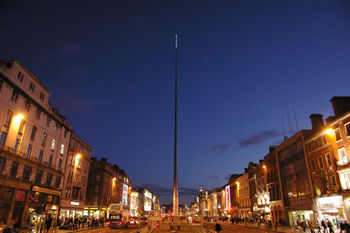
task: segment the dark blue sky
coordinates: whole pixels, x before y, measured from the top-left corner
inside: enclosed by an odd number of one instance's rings
[[[35,74],[52,94],[51,101],[65,115],[76,131],[93,149],[93,156],[107,158],[126,170],[135,185],[147,184],[165,195],[172,186],[173,132],[174,33],[179,33],[179,49],[179,186],[183,188],[180,193],[180,202],[190,202],[194,196],[187,196],[202,185],[209,189],[226,184],[228,174],[242,172],[250,160],[256,162],[267,153],[269,145],[279,143],[282,138],[282,117],[288,132],[287,111],[291,116],[293,131],[296,127],[293,112],[294,107],[299,128],[310,128],[308,116],[312,113],[321,113],[327,117],[332,114],[330,98],[336,95],[349,95],[350,76],[350,1],[341,0],[296,0],[288,0],[167,1],[18,1],[6,0],[0,2],[0,57],[6,59],[15,58]],[[164,202],[171,199],[162,196]]]

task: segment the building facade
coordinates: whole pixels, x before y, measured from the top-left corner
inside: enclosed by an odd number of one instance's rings
[[[87,211],[84,211],[85,199],[89,172],[91,153],[91,147],[88,145],[73,132],[71,135],[69,144],[67,160],[65,166],[65,173],[64,180],[63,189],[60,206],[60,216],[62,219],[80,217],[88,215]]]
[[[52,107],[49,102],[50,93],[40,82],[36,77],[16,60],[12,60],[0,65],[0,182],[0,222],[5,224],[31,222],[31,224],[40,224],[50,214],[55,220],[58,215],[60,199],[62,194],[64,175],[64,167],[67,155],[70,136],[72,129],[58,110]]]
[[[278,163],[278,167],[280,174],[283,202],[285,213],[285,219],[289,225],[295,224],[298,222],[306,221],[310,220],[314,222],[313,203],[313,198],[311,180],[306,155],[304,148],[304,138],[309,136],[311,134],[311,130],[301,130],[285,141],[276,148]]]

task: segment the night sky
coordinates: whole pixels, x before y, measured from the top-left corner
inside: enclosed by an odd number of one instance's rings
[[[350,1],[330,0],[282,0],[172,1],[128,0],[118,1],[25,1],[1,0],[0,5],[0,57],[6,59],[15,58],[37,76],[50,92],[52,105],[58,108],[82,139],[92,146],[94,157],[107,157],[111,163],[116,163],[128,173],[134,185],[148,187],[160,194],[162,203],[171,202],[173,174],[174,70],[175,55],[174,40],[176,32],[179,36],[179,172],[180,203],[190,202],[201,185],[209,189],[224,185],[231,173],[242,173],[250,161],[257,162],[267,154],[269,145],[281,143],[283,137],[282,118],[284,122],[286,134],[290,134],[288,119],[289,112],[292,131],[296,131],[295,111],[298,127],[308,129],[311,125],[308,117],[312,113],[320,113],[327,117],[333,113],[329,99],[334,96],[350,96]]]

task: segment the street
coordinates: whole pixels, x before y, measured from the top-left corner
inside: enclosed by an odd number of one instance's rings
[[[80,231],[79,232],[97,233],[103,232],[104,233],[130,233],[134,232],[136,233],[139,228],[136,226],[129,226],[128,228],[124,229],[110,229],[109,227],[94,229],[88,229]],[[56,233],[64,233],[77,232],[79,231],[60,230]]]
[[[228,223],[220,223],[222,230],[220,233],[224,233],[241,232],[248,233],[265,232],[270,232],[272,231],[266,230],[253,228],[249,227],[245,227],[245,226]],[[215,224],[216,223],[206,223],[206,226],[207,224],[209,230],[214,230]]]

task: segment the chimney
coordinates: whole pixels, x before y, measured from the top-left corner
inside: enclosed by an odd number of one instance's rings
[[[323,119],[323,115],[321,114],[312,114],[308,117],[311,119],[312,129],[312,130],[316,130],[322,128],[324,125]]]
[[[330,101],[332,104],[335,116],[337,117],[342,115],[350,110],[350,97],[348,96],[334,96]]]
[[[100,161],[103,162],[107,162],[107,158],[103,157],[103,159],[102,157]]]

